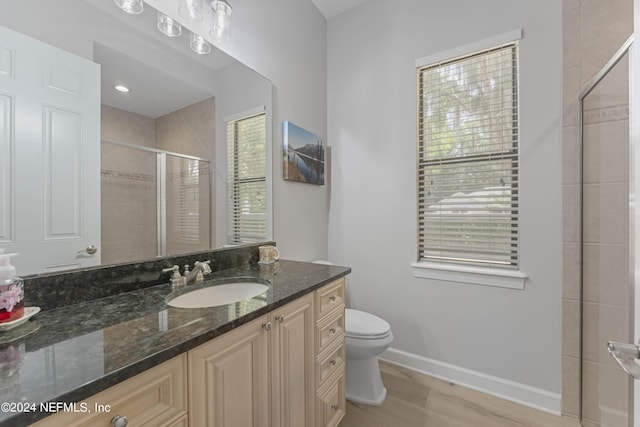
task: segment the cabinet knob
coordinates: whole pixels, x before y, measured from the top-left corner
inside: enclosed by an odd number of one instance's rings
[[[336,300],[336,296],[333,295],[329,297],[329,300],[333,302],[337,301]]]
[[[337,333],[336,332],[336,328],[331,328],[329,331],[333,334]]]
[[[285,315],[278,315],[275,319],[281,323],[284,322],[285,317],[283,316]]]
[[[331,409],[335,410],[333,411],[338,411],[339,407],[338,405],[334,404],[331,407]]]
[[[334,360],[330,360],[330,364],[334,366],[337,364],[335,363],[337,363],[335,359]]]
[[[267,331],[269,331],[270,330],[272,326],[271,322],[266,322],[262,324],[262,327]]]
[[[114,427],[126,427],[128,423],[128,420],[126,416],[122,416],[116,415],[111,420],[111,426]]]

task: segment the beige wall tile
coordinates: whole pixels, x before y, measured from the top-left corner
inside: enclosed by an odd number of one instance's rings
[[[580,198],[581,190],[580,185],[563,185],[563,242],[580,242],[581,225],[580,224]]]
[[[581,52],[581,43],[582,39],[581,34],[581,11],[580,4],[570,7],[565,4],[568,2],[564,2],[563,7],[563,68],[574,67],[579,67],[581,62],[580,54]]]
[[[564,126],[563,131],[563,184],[580,184],[581,162],[581,152],[580,127],[576,126]]]
[[[577,96],[574,98],[564,99],[563,104],[563,126],[578,126],[580,123],[580,114],[578,98]]]
[[[582,347],[582,356],[584,360],[617,367],[617,363],[609,354],[607,350],[607,342],[610,340],[621,342],[625,342],[628,340],[629,332],[628,322],[626,316],[626,311],[624,307],[591,303],[583,303],[583,324]]]
[[[578,301],[565,299],[563,302],[563,343],[562,354],[565,356],[580,357],[580,302]]]
[[[630,292],[630,276],[628,264],[628,249],[626,245],[584,244],[583,249],[584,262],[583,267],[583,297],[585,302],[590,302],[624,306],[628,304]]]
[[[568,415],[578,417],[580,413],[580,358],[563,356],[562,361],[563,380],[562,391],[562,411],[563,415]]]
[[[610,418],[609,413],[613,411],[620,412],[627,412],[628,408],[629,390],[629,382],[627,374],[622,371],[618,366],[611,366],[588,362],[583,362],[583,416],[587,421],[596,422],[603,421],[604,417]],[[627,427],[628,423],[620,425],[610,427]]]
[[[581,245],[578,243],[563,243],[563,299],[580,300],[581,294],[580,273],[581,275],[581,264],[580,260],[581,254]]]
[[[581,13],[582,17],[581,28],[582,40],[581,49],[582,67],[588,64],[599,70],[605,64],[633,32],[633,0],[583,0]],[[589,80],[590,76],[583,73],[583,83]]]
[[[213,97],[186,107],[156,119],[155,131],[158,148],[168,151],[178,152],[211,160],[213,159],[213,150],[215,139],[215,101]]]
[[[583,148],[583,159],[584,164],[583,177],[585,183],[628,182],[628,169],[629,123],[627,119],[620,121],[609,121],[597,123],[585,123],[584,127]],[[628,114],[628,107],[621,107],[610,113],[614,115],[616,110],[623,110],[627,113],[617,111],[619,114]],[[608,114],[607,110],[600,110],[600,114]],[[593,113],[599,116],[598,112]]]
[[[101,138],[136,145],[140,145],[148,147],[155,147],[155,136],[154,119],[152,118],[129,112],[116,108],[105,105],[102,105],[101,112]]]
[[[584,107],[586,111],[594,109],[601,109],[613,106],[628,105],[629,101],[629,64],[628,55],[624,55],[620,60],[606,75],[589,93],[584,99]]]
[[[582,91],[581,76],[581,67],[578,65],[572,65],[570,66],[566,66],[563,70],[563,106],[567,106],[579,99],[579,96]],[[577,125],[577,123],[570,123],[573,125]],[[569,123],[564,123],[565,127]]]
[[[616,183],[608,183],[606,184],[587,184],[583,185],[584,208],[583,219],[584,223],[583,227],[584,231],[583,236],[585,243],[627,243],[628,239],[628,189],[626,184]]]

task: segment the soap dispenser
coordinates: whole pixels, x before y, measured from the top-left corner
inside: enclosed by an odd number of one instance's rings
[[[10,262],[11,257],[18,254],[5,254],[4,249],[0,249],[0,324],[17,320],[24,315],[24,287],[23,280],[15,275],[15,267]]]

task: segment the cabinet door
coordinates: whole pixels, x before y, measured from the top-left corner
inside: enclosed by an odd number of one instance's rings
[[[180,355],[95,395],[75,404],[78,410],[87,409],[85,413],[79,413],[70,411],[56,413],[32,425],[32,427],[108,427],[112,425],[111,420],[115,417],[126,417],[130,426],[161,427],[172,427],[187,426],[187,397],[186,374],[187,368],[185,355]]]
[[[280,427],[312,427],[314,423],[314,336],[313,295],[309,294],[273,312],[272,317],[273,326],[272,331],[272,395],[273,425]]]
[[[196,348],[189,352],[191,427],[270,427],[269,394],[269,335],[264,326],[269,321],[267,315],[253,321]]]

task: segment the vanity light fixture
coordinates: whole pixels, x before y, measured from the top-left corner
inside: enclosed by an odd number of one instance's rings
[[[202,55],[207,54],[211,52],[211,45],[202,37],[195,33],[191,33],[190,43],[190,47],[192,51],[198,54]]]
[[[158,11],[157,14],[157,26],[158,30],[164,34],[169,37],[179,37],[182,33],[182,26],[178,22],[166,15]]]
[[[127,87],[123,85],[115,85],[114,88],[116,90],[123,93],[129,93],[130,91],[131,90]]]
[[[143,0],[114,0],[115,4],[121,9],[126,12],[130,14],[139,14],[143,12]]]
[[[227,0],[213,0],[211,4],[211,8],[213,11],[213,24],[209,34],[217,41],[222,42],[228,42],[229,40],[230,26],[231,22],[232,8]]]
[[[179,0],[179,6],[178,11],[181,16],[186,19],[190,22],[197,23],[201,22],[203,20],[202,1],[204,0]]]

